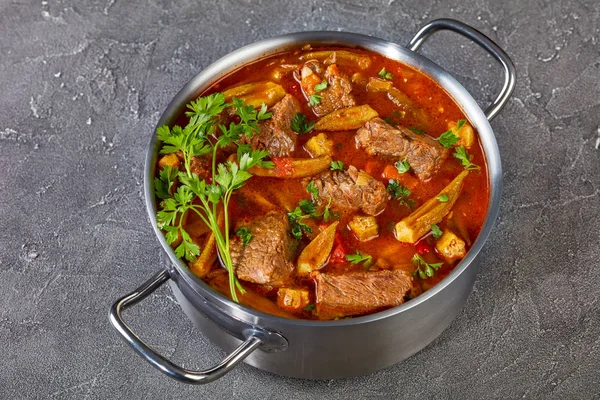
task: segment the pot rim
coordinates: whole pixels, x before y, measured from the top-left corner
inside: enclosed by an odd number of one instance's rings
[[[204,300],[223,310],[228,310],[237,318],[263,324],[275,323],[293,326],[339,327],[369,323],[391,317],[418,306],[445,289],[470,266],[482,249],[492,229],[499,210],[502,187],[502,171],[499,150],[493,131],[483,111],[470,94],[452,75],[429,59],[412,50],[381,38],[351,32],[311,31],[286,34],[254,42],[229,53],[208,66],[189,80],[173,99],[162,114],[156,126],[169,125],[180,115],[187,103],[220,79],[243,66],[266,57],[301,47],[306,44],[325,46],[329,45],[353,48],[362,48],[373,51],[412,67],[432,79],[450,96],[477,130],[484,150],[489,181],[490,193],[488,207],[485,220],[481,230],[466,257],[458,263],[452,271],[432,288],[414,299],[395,307],[369,315],[330,321],[290,319],[273,315],[236,303],[213,289],[201,279],[196,277],[176,255],[165,239],[156,222],[156,207],[153,186],[158,148],[158,142],[155,129],[151,137],[145,161],[144,190],[147,211],[155,233],[162,247],[175,267],[179,275],[185,279]],[[169,267],[171,275],[174,271]]]

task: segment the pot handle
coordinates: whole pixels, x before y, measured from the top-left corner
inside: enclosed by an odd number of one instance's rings
[[[143,358],[166,375],[185,383],[198,384],[209,383],[223,376],[261,345],[260,332],[251,330],[243,343],[216,366],[203,371],[193,371],[185,369],[171,362],[144,343],[128,326],[124,321],[121,314],[122,311],[136,304],[151,294],[159,287],[171,278],[167,269],[162,269],[134,291],[118,300],[112,305],[109,316],[110,321],[128,344]]]
[[[499,94],[485,111],[485,115],[489,121],[493,120],[506,104],[514,89],[516,77],[516,71],[513,63],[509,56],[496,44],[492,40],[482,33],[470,26],[456,20],[450,19],[437,19],[429,23],[419,30],[409,43],[407,47],[411,50],[416,52],[428,38],[432,34],[440,30],[449,30],[457,33],[473,41],[494,57],[502,66],[504,70],[504,84]]]

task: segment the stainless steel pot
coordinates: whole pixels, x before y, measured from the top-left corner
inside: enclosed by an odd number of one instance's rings
[[[405,47],[378,38],[346,32],[305,32],[286,35],[260,41],[237,50],[215,62],[188,82],[172,101],[160,119],[158,125],[171,125],[183,110],[186,104],[221,77],[254,60],[277,53],[301,47],[305,44],[320,45],[341,45],[368,49],[416,68],[436,81],[461,107],[480,135],[487,160],[491,188],[486,220],[478,237],[468,254],[447,277],[426,293],[400,306],[372,315],[337,321],[290,320],[266,314],[235,303],[214,291],[191,273],[183,262],[177,258],[155,223],[156,208],[153,183],[159,144],[154,134],[147,155],[145,169],[145,194],[148,213],[158,239],[173,263],[170,267],[160,271],[133,292],[116,301],[109,312],[111,322],[128,344],[146,360],[170,377],[188,383],[207,383],[219,378],[241,361],[270,372],[287,376],[316,379],[346,377],[369,373],[402,361],[425,347],[445,329],[460,311],[471,291],[476,274],[478,255],[491,230],[498,213],[502,184],[499,151],[489,121],[493,119],[508,101],[515,84],[515,70],[512,62],[502,49],[480,32],[458,21],[440,18],[424,26]],[[230,354],[216,366],[204,371],[190,371],[173,364],[148,346],[127,326],[122,317],[122,311],[142,300],[168,280],[183,309],[205,335]],[[430,35],[439,30],[451,30],[472,40],[499,61],[504,70],[504,84],[500,93],[484,113],[469,93],[451,75],[417,51]]]

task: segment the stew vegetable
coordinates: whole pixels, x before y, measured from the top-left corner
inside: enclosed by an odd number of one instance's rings
[[[272,56],[243,67],[220,80],[193,102],[173,127],[158,127],[158,138],[162,143],[155,181],[158,208],[157,221],[177,256],[185,260],[193,273],[225,296],[261,311],[284,317],[329,320],[368,314],[396,306],[431,288],[448,274],[467,253],[483,224],[488,204],[489,188],[485,158],[478,135],[452,99],[431,79],[405,65],[367,50],[329,47],[315,48],[308,47]]]

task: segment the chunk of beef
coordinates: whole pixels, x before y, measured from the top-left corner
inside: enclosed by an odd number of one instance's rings
[[[278,212],[271,212],[250,222],[246,227],[252,237],[245,247],[238,236],[231,238],[230,249],[233,263],[237,277],[243,280],[273,287],[280,287],[287,283],[294,268],[292,261],[293,255],[292,242],[288,234],[290,228],[287,214]]]
[[[193,156],[190,161],[190,168],[191,172],[197,175],[202,180],[207,178],[211,176],[211,157],[206,155],[204,156]],[[184,154],[179,150],[176,154],[182,166],[184,163]]]
[[[396,306],[404,303],[404,298],[413,286],[411,277],[404,270],[383,270],[375,272],[353,272],[340,275],[328,273],[315,273],[316,291],[316,314],[321,319],[332,319],[336,317],[342,317],[369,313],[383,308]]]
[[[353,211],[360,210],[369,215],[378,215],[385,207],[388,200],[388,194],[383,183],[371,177],[363,171],[359,171],[353,166],[349,166],[347,171],[326,171],[313,179],[306,179],[303,182],[306,187],[313,180],[315,186],[318,190],[318,204],[321,210],[328,204],[335,210],[344,210]]]
[[[288,94],[271,108],[272,118],[259,123],[260,132],[256,133],[250,138],[244,136],[241,141],[245,143],[250,143],[253,149],[264,149],[269,151],[271,156],[289,156],[294,150],[296,145],[297,135],[291,128],[291,122],[296,113],[300,112],[300,106],[297,100],[292,96]]]
[[[421,180],[427,180],[436,172],[448,155],[448,151],[433,138],[425,134],[421,135],[401,126],[393,127],[380,118],[373,118],[357,131],[356,138],[357,145],[364,149],[366,153],[387,158],[396,161],[406,158],[411,167]]]
[[[341,108],[350,107],[356,105],[355,100],[351,92],[352,88],[350,78],[339,70],[336,64],[331,64],[325,69],[323,65],[317,60],[310,60],[305,63],[301,69],[300,74],[302,88],[307,98],[314,94],[321,96],[320,103],[313,106],[314,113],[318,116],[322,116]],[[319,84],[324,81],[328,83],[327,88],[320,92],[315,92],[315,85]]]

